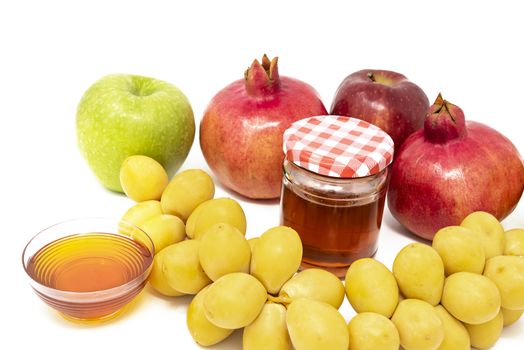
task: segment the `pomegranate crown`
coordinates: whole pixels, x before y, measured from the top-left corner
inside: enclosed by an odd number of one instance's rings
[[[426,139],[434,143],[444,143],[453,139],[460,138],[466,135],[467,131],[465,123],[465,119],[463,111],[457,106],[443,99],[442,95],[440,92],[434,103],[430,108],[426,116],[424,124],[424,135]]]
[[[253,96],[266,96],[277,91],[280,87],[280,79],[278,71],[278,57],[274,57],[271,61],[265,53],[262,58],[262,65],[256,58],[249,68],[245,71],[244,76],[247,92]]]

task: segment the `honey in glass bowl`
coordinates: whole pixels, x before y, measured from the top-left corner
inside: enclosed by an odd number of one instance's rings
[[[35,236],[27,245],[23,254],[24,268],[30,278],[30,282],[37,295],[50,306],[71,320],[98,321],[113,317],[143,289],[150,271],[153,259],[154,246],[147,234],[132,225],[108,219],[82,219],[69,221],[52,226]]]

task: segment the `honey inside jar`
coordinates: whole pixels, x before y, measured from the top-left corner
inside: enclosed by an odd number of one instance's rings
[[[357,259],[374,256],[378,246],[378,238],[382,220],[388,181],[388,167],[392,160],[394,147],[392,139],[381,129],[364,121],[344,116],[315,116],[295,122],[284,133],[283,187],[281,197],[281,223],[296,230],[301,237],[303,248],[302,269],[313,267],[323,268],[343,278],[350,264]]]
[[[312,188],[304,189],[305,183],[297,186],[285,178],[281,201],[281,218],[282,224],[294,228],[299,234],[303,244],[303,255],[302,268],[317,267],[324,268],[343,278],[347,269],[352,262],[360,258],[373,256],[377,249],[378,236],[381,225],[385,200],[387,175],[382,174],[374,179],[370,179],[372,184],[360,186],[362,191],[366,189],[371,192],[364,198],[345,199],[333,192],[322,192]],[[287,168],[298,167],[288,163]],[[295,172],[305,170],[295,169]]]

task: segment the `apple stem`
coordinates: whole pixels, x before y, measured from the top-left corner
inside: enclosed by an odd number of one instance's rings
[[[424,123],[424,135],[426,140],[431,142],[440,144],[445,143],[451,140],[463,137],[467,134],[467,129],[465,123],[465,117],[463,111],[457,106],[443,99],[442,95],[439,93],[434,103],[429,110]]]
[[[367,74],[368,78],[374,82],[376,82],[375,78],[374,73],[370,72],[368,73]]]

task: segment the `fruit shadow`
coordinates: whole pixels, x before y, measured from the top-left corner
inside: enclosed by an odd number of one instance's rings
[[[218,183],[217,187],[221,189],[224,192],[230,197],[234,199],[237,199],[250,204],[265,205],[278,205],[280,202],[280,197],[272,199],[254,199],[246,197],[228,188],[224,187],[221,183],[217,182],[214,183]]]
[[[147,285],[145,289],[147,293],[152,297],[161,299],[166,302],[166,304],[173,308],[178,309],[184,309],[184,314],[187,314],[187,309],[194,295],[190,295],[175,297],[171,297],[160,294],[149,285]],[[202,349],[210,349],[223,350],[238,349],[242,348],[242,330],[236,330],[226,339],[218,344],[211,346],[206,347],[198,346]]]
[[[238,349],[242,349],[242,343],[243,329],[238,329],[233,332],[230,336],[223,341],[213,346],[210,346],[206,347],[200,346],[201,349],[206,349],[225,350]]]
[[[151,297],[143,289],[137,296],[120,310],[114,314],[104,319],[88,321],[72,319],[56,311],[49,308],[50,318],[64,327],[78,329],[79,327],[88,328],[97,328],[112,325],[123,321],[129,317],[133,317],[133,314],[139,309],[143,307],[147,304],[147,300]]]
[[[388,214],[384,213],[383,221],[383,225],[388,226],[389,230],[396,233],[409,239],[417,242],[431,245],[431,241],[420,237],[412,233],[401,224],[392,216],[390,212],[386,213]]]
[[[157,298],[163,300],[166,304],[166,306],[175,309],[182,309],[186,311],[194,296],[195,295],[186,295],[174,297],[166,296],[158,292],[148,284],[145,289],[147,294],[152,298]]]
[[[518,320],[518,321],[511,325],[507,326],[504,327],[501,336],[501,338],[508,339],[514,339],[520,336],[524,331],[524,323],[520,320]]]

